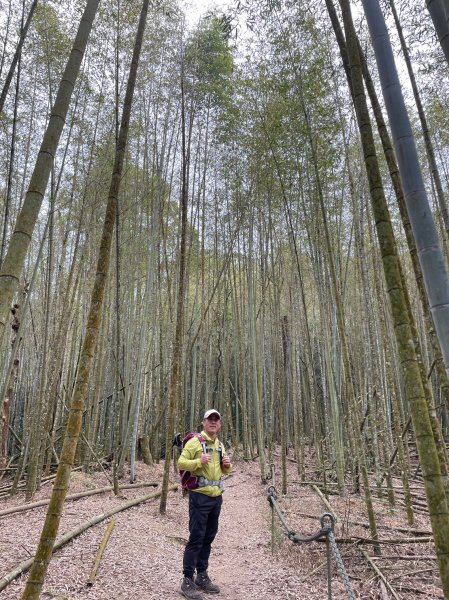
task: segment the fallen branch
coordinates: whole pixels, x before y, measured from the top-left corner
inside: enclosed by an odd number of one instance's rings
[[[115,527],[116,521],[112,520],[109,524],[104,534],[98,550],[96,556],[93,567],[90,574],[87,584],[87,586],[92,586],[94,583],[100,563],[102,557],[107,543],[110,536],[114,527]]]
[[[385,556],[387,555],[383,555],[378,557],[371,557],[371,560],[388,560],[401,561],[399,560],[408,561],[419,561],[423,560],[424,561],[429,560],[436,561],[437,557],[434,555],[391,555]]]
[[[320,498],[327,509],[331,514],[334,518],[336,524],[337,518],[329,502],[322,492],[321,491],[316,485],[311,485],[312,488]]]
[[[379,578],[384,584],[388,589],[392,595],[396,600],[400,600],[400,598],[394,589],[388,581],[382,572],[377,566],[374,562],[372,562],[370,558],[364,550],[360,550],[360,552]]]
[[[417,594],[424,595],[428,596],[428,591],[419,590],[418,588],[414,587],[413,588],[403,585],[401,585],[401,592],[403,591],[408,592],[406,591],[411,592],[415,595]],[[441,600],[445,600],[444,596],[442,595],[435,595],[431,597],[434,598]]]
[[[103,513],[92,518],[63,536],[56,541],[53,548],[53,552],[61,547],[91,527],[108,518],[120,512],[137,505],[160,496],[161,489],[148,495],[131,500],[105,513]],[[28,570],[32,566],[35,556],[21,563],[17,566],[0,580],[0,591],[6,588],[8,584],[20,575]],[[171,492],[179,488],[175,483],[168,487]]]
[[[8,496],[12,495],[11,492],[14,484],[8,484],[8,485],[0,487],[0,497]],[[46,483],[50,482],[56,478],[56,473],[43,477],[40,482],[42,487]],[[26,481],[22,481],[18,483],[16,491],[22,491],[27,485]],[[82,465],[73,468],[71,472],[78,471],[84,469]]]
[[[347,538],[336,538],[337,544],[351,544],[362,545],[367,544],[374,545],[378,544],[393,545],[434,542],[434,537],[409,538],[385,539],[374,540],[370,538],[366,538],[355,536]],[[325,542],[325,539],[318,539],[317,542]]]
[[[405,572],[390,578],[392,581],[406,577],[408,577],[414,575],[419,575],[423,573],[426,573],[431,572],[431,573],[435,572],[436,568],[437,567],[432,567],[424,569],[423,568],[416,570]]]
[[[49,498],[19,506],[11,507],[7,509],[0,510],[0,517],[11,514],[28,510],[46,505],[50,502],[50,498]],[[85,497],[108,492],[113,490],[113,486],[107,486],[109,487],[99,488],[66,496],[66,500],[76,500]],[[138,484],[129,484],[120,486],[120,489],[128,489],[146,487],[150,486],[157,487],[158,483],[140,483]]]
[[[382,524],[378,524],[378,528],[390,531],[394,531],[399,533],[403,533],[415,535],[417,537],[416,542],[432,536],[431,532],[427,530],[420,530],[411,528],[397,527]],[[294,511],[294,515],[297,516],[308,518],[315,520],[317,519],[317,515],[298,511]],[[360,522],[350,520],[345,522],[352,526],[358,526],[367,529],[370,527],[368,523]]]

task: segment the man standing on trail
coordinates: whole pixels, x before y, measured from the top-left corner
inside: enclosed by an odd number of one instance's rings
[[[212,583],[207,572],[211,545],[217,533],[219,517],[222,503],[222,494],[223,490],[222,475],[230,473],[232,467],[229,456],[224,453],[224,448],[217,438],[217,434],[221,426],[221,415],[216,409],[206,410],[202,423],[203,431],[199,434],[201,442],[197,435],[188,440],[183,449],[178,462],[178,469],[188,471],[198,478],[198,487],[189,491],[189,528],[190,536],[184,552],[183,565],[183,578],[180,591],[182,595],[190,600],[204,600],[200,590],[211,593],[220,593],[219,587]],[[197,574],[194,580],[195,569]]]

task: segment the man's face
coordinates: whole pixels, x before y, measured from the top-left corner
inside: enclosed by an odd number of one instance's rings
[[[206,434],[212,439],[214,439],[219,430],[221,426],[221,421],[217,414],[211,414],[208,418],[203,420],[203,427]]]

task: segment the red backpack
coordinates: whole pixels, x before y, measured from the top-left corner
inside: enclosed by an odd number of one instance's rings
[[[188,441],[194,437],[196,437],[202,446],[203,453],[208,454],[208,449],[206,441],[201,434],[194,432],[190,432],[181,440],[181,433],[177,433],[173,442],[173,446],[177,446],[180,453],[183,449]],[[199,488],[199,477],[191,474],[190,471],[180,469],[179,471],[181,483],[181,487],[184,493],[185,492]],[[220,464],[221,464],[223,457],[223,448],[221,442],[219,442]]]

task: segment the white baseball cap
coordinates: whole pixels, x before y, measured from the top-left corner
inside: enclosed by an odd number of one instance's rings
[[[221,421],[221,417],[220,413],[216,410],[214,409],[210,409],[205,412],[203,420],[204,420],[210,417],[211,415],[216,414]]]

